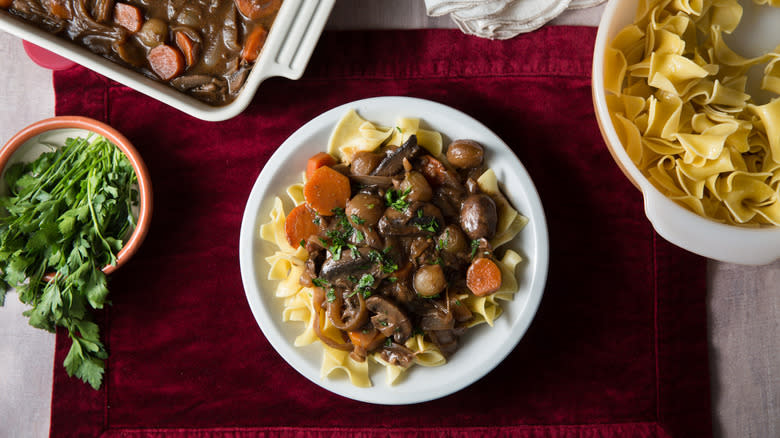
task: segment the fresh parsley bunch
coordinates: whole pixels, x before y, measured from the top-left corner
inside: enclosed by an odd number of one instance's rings
[[[0,197],[0,301],[2,306],[8,286],[16,288],[20,301],[32,307],[24,312],[32,326],[53,332],[57,326],[66,328],[73,344],[63,364],[69,376],[75,375],[98,390],[102,381],[107,352],[100,339],[98,326],[93,320],[93,309],[102,309],[107,302],[108,289],[105,274],[100,270],[107,265],[116,263],[116,254],[123,246],[123,238],[136,226],[133,208],[138,203],[137,180],[133,167],[122,151],[102,136],[92,135],[85,138],[68,138],[63,145],[41,155],[32,163],[16,163],[8,168],[5,178],[9,194]]]

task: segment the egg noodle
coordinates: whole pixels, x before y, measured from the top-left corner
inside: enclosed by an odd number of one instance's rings
[[[756,105],[746,90],[748,69],[765,63],[761,88],[777,95],[780,91],[780,47],[756,58],[744,58],[730,49],[722,38],[736,29],[742,17],[742,8],[736,0],[639,0],[634,22],[620,31],[606,51],[605,68],[605,87],[613,124],[630,158],[657,189],[673,200],[698,214],[723,223],[756,226],[780,226],[780,99],[774,97],[768,104]],[[762,0],[754,3],[780,6],[778,0]]]
[[[285,232],[285,219],[289,211],[281,197],[275,197],[269,221],[260,227],[260,237],[275,246],[274,254],[265,259],[270,265],[268,279],[278,281],[274,295],[283,300],[282,321],[301,321],[305,327],[293,342],[296,347],[309,345],[319,340],[314,328],[315,321],[319,321],[323,335],[338,341],[342,340],[340,330],[333,326],[323,309],[314,309],[313,288],[302,286],[299,281],[309,254],[302,246],[293,247],[288,243]],[[331,134],[328,152],[348,164],[358,151],[372,151],[384,144],[400,145],[411,135],[417,135],[419,145],[435,156],[442,156],[442,138],[440,133],[419,128],[420,119],[400,118],[394,128],[383,128],[361,118],[356,112],[351,110],[343,116]],[[456,297],[469,308],[475,318],[468,322],[468,327],[486,323],[491,327],[502,312],[499,300],[511,300],[518,288],[515,270],[523,258],[508,248],[498,264],[503,280],[500,290],[482,297],[466,294]],[[341,370],[356,387],[372,387],[369,375],[369,360],[359,362],[350,357],[349,352],[332,348],[320,342],[324,351],[320,378],[326,378]],[[497,205],[498,218],[497,233],[490,243],[495,248],[512,240],[529,221],[504,201]],[[415,334],[404,343],[414,354],[414,363],[428,367],[444,365],[447,360],[437,346],[425,339],[422,334]],[[385,362],[377,352],[368,356],[371,360],[385,367],[388,385],[396,383],[406,368]],[[478,185],[487,194],[498,193],[498,185],[495,173],[489,169],[479,178]],[[286,193],[293,207],[304,203],[303,189],[305,176],[304,172],[302,182],[288,186]],[[319,318],[315,318],[315,312],[320,312]]]

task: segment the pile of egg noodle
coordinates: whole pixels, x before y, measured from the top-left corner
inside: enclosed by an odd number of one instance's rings
[[[665,195],[698,214],[723,223],[750,226],[780,226],[780,99],[774,98],[767,104],[755,105],[750,95],[746,94],[747,72],[753,66],[765,64],[761,89],[780,95],[780,47],[755,58],[742,57],[727,47],[722,36],[734,32],[742,17],[742,7],[734,0],[639,0],[635,22],[620,31],[606,51],[605,68],[605,87],[613,124],[630,158],[650,181]],[[758,4],[780,5],[779,0],[753,0]]]
[[[294,341],[295,347],[301,347],[320,341],[314,330],[315,312],[320,312],[319,320],[323,334],[339,342],[343,342],[341,331],[332,325],[324,309],[314,309],[312,288],[302,286],[299,281],[308,257],[307,251],[301,246],[293,247],[288,243],[285,233],[286,210],[281,198],[275,197],[269,221],[260,227],[260,237],[274,246],[274,254],[265,258],[270,266],[268,279],[278,281],[274,296],[283,299],[283,322],[296,321],[304,323],[305,329]],[[351,109],[341,119],[330,136],[328,152],[348,164],[356,153],[365,150],[374,150],[385,144],[400,145],[413,134],[417,136],[419,145],[435,156],[442,157],[442,138],[440,133],[419,128],[420,120],[413,118],[399,118],[393,128],[380,127],[363,119]],[[502,272],[502,287],[497,291],[481,298],[469,293],[456,297],[469,308],[474,317],[469,323],[469,327],[485,323],[491,327],[503,311],[498,300],[511,300],[518,289],[518,283],[515,273],[517,265],[522,261],[521,255],[508,248],[498,264]],[[373,361],[385,367],[388,386],[396,383],[406,369],[386,362],[377,354],[371,355],[363,362],[358,362],[351,358],[348,352],[332,348],[320,342],[323,349],[323,361],[321,367],[321,378],[326,378],[339,371],[344,372],[352,384],[359,387],[372,387],[368,362]],[[511,240],[527,225],[528,219],[507,204],[498,205],[498,220],[496,236],[489,242],[495,249]],[[415,334],[404,343],[415,355],[414,364],[428,367],[444,365],[447,359],[434,344],[424,339],[423,335]],[[489,169],[476,181],[483,191],[489,194],[499,191],[497,179],[493,170]],[[286,193],[294,206],[304,203],[303,188],[304,182],[288,186]]]

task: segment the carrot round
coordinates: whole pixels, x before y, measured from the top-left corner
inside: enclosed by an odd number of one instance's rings
[[[177,31],[175,34],[175,38],[176,44],[183,54],[186,63],[186,67],[190,67],[195,64],[197,55],[197,47],[196,43],[192,41],[192,39],[183,32]]]
[[[380,343],[384,341],[386,337],[373,327],[372,329],[364,331],[351,331],[347,332],[349,338],[353,345],[364,348],[366,351],[370,351],[378,347]]]
[[[114,7],[114,21],[119,25],[123,27],[132,33],[138,32],[142,27],[144,19],[141,10],[137,7],[123,3],[116,3]]]
[[[48,3],[50,13],[55,16],[62,19],[67,20],[71,19],[71,12],[66,0],[50,0]],[[13,1],[9,1],[9,7],[12,2]]]
[[[241,54],[241,59],[247,62],[254,62],[257,58],[266,40],[268,32],[261,26],[257,26],[247,35]]]
[[[501,271],[497,264],[492,259],[482,257],[474,260],[467,270],[467,276],[466,280],[468,288],[477,296],[484,296],[496,291],[501,287],[502,281],[502,276]]]
[[[323,166],[314,171],[311,177],[304,186],[304,197],[308,205],[319,214],[323,216],[329,216],[334,214],[333,210],[337,208],[345,208],[346,204],[350,197],[351,193],[349,178],[327,166]]]
[[[13,2],[13,0],[0,0],[0,9],[6,9],[10,8]]]
[[[306,172],[306,176],[307,180],[311,179],[315,171],[319,168],[325,166],[332,166],[337,163],[335,159],[329,154],[325,152],[319,152],[310,158],[307,163]]]
[[[251,20],[256,20],[276,13],[281,6],[282,0],[235,0],[235,3],[239,11],[247,18]]]
[[[161,44],[152,49],[147,56],[151,69],[163,80],[170,80],[179,75],[184,71],[184,58],[181,52],[176,48],[165,44]]]
[[[291,210],[286,219],[285,224],[285,232],[288,243],[295,248],[312,235],[317,234],[319,230],[315,223],[315,216],[304,203]]]

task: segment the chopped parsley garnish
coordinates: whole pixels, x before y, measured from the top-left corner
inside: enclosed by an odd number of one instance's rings
[[[321,278],[313,278],[312,283],[316,286],[322,288],[326,290],[326,298],[328,302],[332,302],[336,300],[335,288],[330,287],[330,283],[326,280]]]
[[[357,242],[361,242],[365,240],[365,238],[364,233],[358,230],[354,230],[354,232],[355,238]]]
[[[324,288],[329,286],[329,282],[327,280],[316,277],[311,280],[314,285],[318,287]]]
[[[386,321],[380,321],[380,325],[384,326],[388,326],[388,322]]]
[[[365,219],[360,218],[360,217],[355,214],[354,214],[349,217],[351,218],[353,223],[360,225],[364,223],[365,223]]]
[[[401,128],[397,126],[395,126],[395,128],[398,132],[398,133],[402,134],[403,132]]]
[[[387,190],[385,197],[387,204],[398,211],[402,211],[408,207],[409,201],[406,199],[411,191],[411,186],[402,192],[392,188]]]
[[[392,338],[387,338],[384,345],[387,347],[391,347],[393,344]]]
[[[415,225],[422,231],[427,231],[432,233],[436,233],[439,228],[439,224],[437,219],[433,217],[430,217],[427,223],[419,223]],[[417,210],[420,211],[422,210]]]
[[[368,254],[369,259],[374,263],[380,266],[384,273],[390,273],[394,272],[398,269],[398,265],[390,257],[385,251],[381,252],[374,250],[370,250]]]
[[[363,274],[357,284],[355,288],[348,296],[349,298],[357,293],[361,293],[365,299],[372,295],[371,287],[375,284],[375,278],[370,274]]]
[[[450,234],[449,230],[447,230],[444,236],[440,237],[437,242],[436,249],[439,250],[445,249],[447,248],[449,244]]]
[[[474,258],[479,248],[480,241],[477,239],[471,241],[471,258]]]
[[[299,243],[301,247],[305,247],[305,239],[301,239],[301,241]]]

